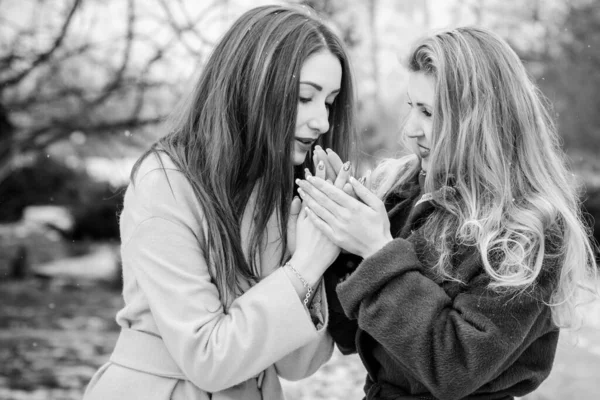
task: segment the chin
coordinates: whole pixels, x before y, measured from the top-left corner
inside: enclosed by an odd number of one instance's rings
[[[303,164],[305,161],[308,153],[306,152],[302,152],[294,151],[293,156],[293,162],[294,166],[298,166]]]

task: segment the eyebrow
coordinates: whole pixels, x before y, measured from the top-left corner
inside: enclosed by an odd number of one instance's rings
[[[300,84],[305,84],[309,85],[313,87],[319,91],[323,91],[323,87],[315,83],[308,81],[301,81]],[[337,93],[341,90],[340,89],[336,89],[331,92],[331,94]]]
[[[420,107],[427,107],[432,108],[432,106],[426,103],[418,102],[415,104]],[[412,103],[412,100],[409,95],[408,92],[406,95],[410,102],[411,101]]]

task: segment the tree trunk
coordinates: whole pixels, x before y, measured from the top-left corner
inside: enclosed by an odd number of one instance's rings
[[[0,103],[0,185],[4,180],[5,178],[9,176],[11,172],[13,153],[14,146],[13,145],[13,137],[15,129],[9,118],[8,110]]]
[[[380,84],[379,85],[380,70],[378,57],[379,55],[379,41],[377,33],[377,0],[369,0],[368,3],[369,27],[370,35],[370,45],[371,43],[370,51],[371,71],[372,75],[373,85],[372,99],[373,103],[376,107],[375,109],[380,109],[380,98],[379,94]]]

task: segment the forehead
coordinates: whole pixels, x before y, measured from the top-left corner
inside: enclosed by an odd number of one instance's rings
[[[323,50],[309,56],[303,63],[300,74],[300,80],[303,81],[307,80],[317,83],[326,80],[333,80],[335,84],[340,85],[342,72],[341,63],[337,57],[327,50]]]
[[[410,72],[408,82],[408,92],[413,102],[425,103],[431,105],[433,104],[435,92],[435,81],[433,76],[420,72]]]

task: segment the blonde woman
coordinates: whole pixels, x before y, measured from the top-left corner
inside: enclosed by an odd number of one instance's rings
[[[110,360],[93,377],[84,396],[84,400],[148,399],[231,400],[284,399],[279,378],[298,380],[315,372],[332,355],[333,343],[326,329],[328,320],[326,298],[320,281],[322,274],[338,255],[340,249],[321,234],[300,210],[299,199],[293,201],[295,169],[310,167],[316,144],[333,149],[348,158],[353,140],[353,89],[349,63],[341,40],[309,9],[288,6],[268,6],[252,9],[240,17],[216,46],[188,100],[173,118],[172,131],[142,156],[133,169],[120,220],[125,305],[115,317],[122,330]],[[315,172],[325,178],[325,163]]]
[[[467,27],[437,33],[418,41],[408,60],[409,77],[407,94],[410,110],[403,128],[415,155],[383,163],[370,178],[376,195],[355,180],[343,191],[315,176],[300,182],[300,193],[310,210],[309,217],[333,241],[359,259],[342,256],[328,271],[325,279],[337,290],[338,310],[331,299],[330,331],[343,352],[359,352],[368,372],[365,388],[366,399],[511,399],[534,391],[551,371],[560,328],[579,322],[575,308],[589,278],[596,276],[596,266],[572,178],[564,162],[553,123],[536,87],[532,84],[519,58],[503,40],[485,29]],[[351,187],[361,201],[345,194]]]

